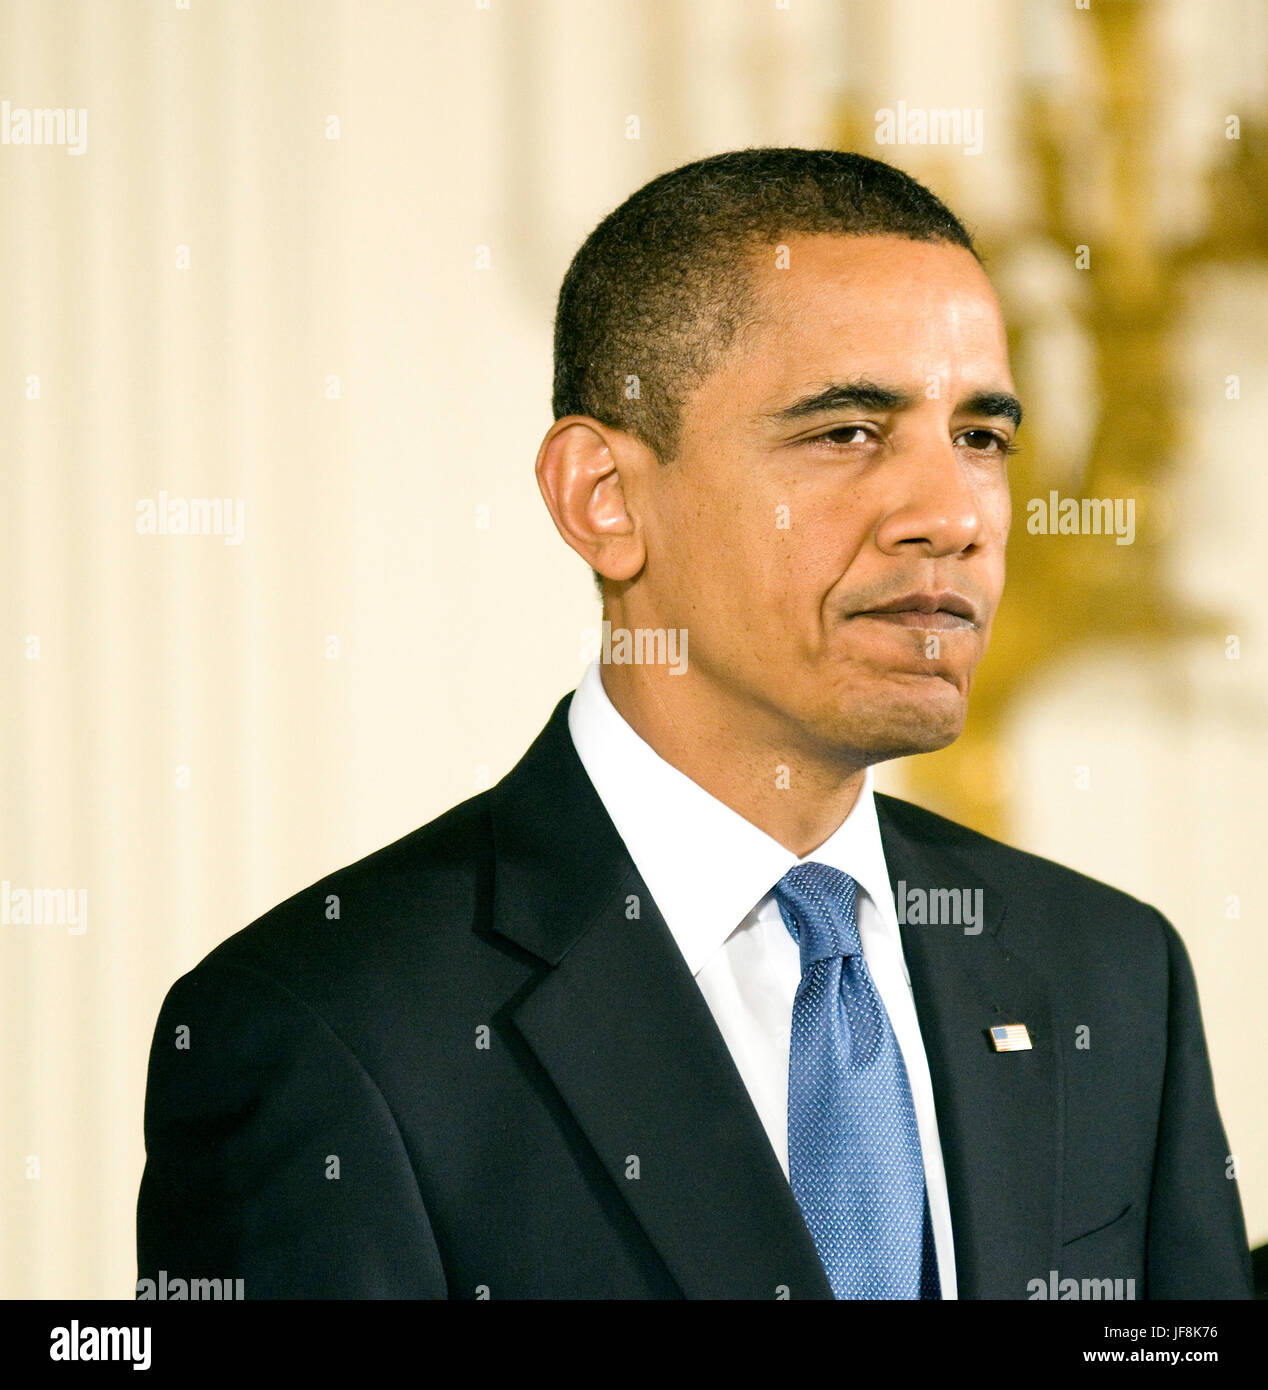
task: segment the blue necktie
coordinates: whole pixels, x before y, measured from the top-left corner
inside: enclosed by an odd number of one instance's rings
[[[802,975],[792,1013],[788,1123],[790,1183],[837,1299],[911,1299],[940,1297],[919,1133],[907,1074],[896,1036],[864,958],[856,920],[857,883],[848,874],[813,861],[793,867],[772,890],[786,926],[799,945]]]

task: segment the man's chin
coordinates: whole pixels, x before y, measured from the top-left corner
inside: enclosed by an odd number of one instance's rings
[[[959,737],[963,729],[963,720],[954,727],[937,729],[927,728],[884,740],[872,748],[869,762],[875,763],[937,751],[950,745]]]
[[[868,765],[897,758],[936,751],[949,745],[963,732],[967,714],[967,699],[951,682],[936,682],[932,689],[921,691],[901,689],[843,711],[833,711],[829,740],[842,756]]]

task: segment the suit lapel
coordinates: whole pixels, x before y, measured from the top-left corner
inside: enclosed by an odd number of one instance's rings
[[[1062,1075],[1050,1001],[1044,980],[1008,949],[1006,896],[974,869],[974,862],[926,835],[924,819],[901,802],[876,796],[885,855],[897,902],[901,887],[982,889],[983,929],[975,936],[954,925],[903,925],[900,930],[933,1087],[951,1209],[959,1295],[968,1298],[1023,1298],[1030,1278],[1046,1278],[1057,1262],[1063,1111]],[[986,1031],[996,1024],[1025,1023],[1033,1043],[1032,1051],[996,1053]]]
[[[575,753],[567,727],[567,696],[525,758],[492,793],[495,846],[493,928],[554,967],[514,1008],[512,1019],[585,1133],[597,1156],[686,1297],[696,1298],[832,1298],[831,1290],[782,1170],[711,1013]]]

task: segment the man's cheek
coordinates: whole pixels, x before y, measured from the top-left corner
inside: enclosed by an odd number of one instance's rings
[[[995,518],[993,528],[1001,547],[1006,543],[1011,529],[1012,517],[1012,508],[1011,495],[1006,491],[999,499],[995,512]]]

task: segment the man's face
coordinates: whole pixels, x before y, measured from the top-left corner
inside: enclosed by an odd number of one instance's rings
[[[972,674],[985,649],[1004,580],[1004,551],[1011,515],[1005,454],[1017,426],[1004,329],[995,295],[974,256],[962,247],[891,237],[812,236],[789,239],[790,268],[777,269],[773,252],[755,270],[760,327],[735,346],[684,407],[679,456],[649,476],[643,514],[648,560],[637,582],[660,623],[688,629],[691,679],[708,682],[730,720],[747,724],[747,733],[798,746],[811,755],[861,764],[943,747],[962,730]]]

